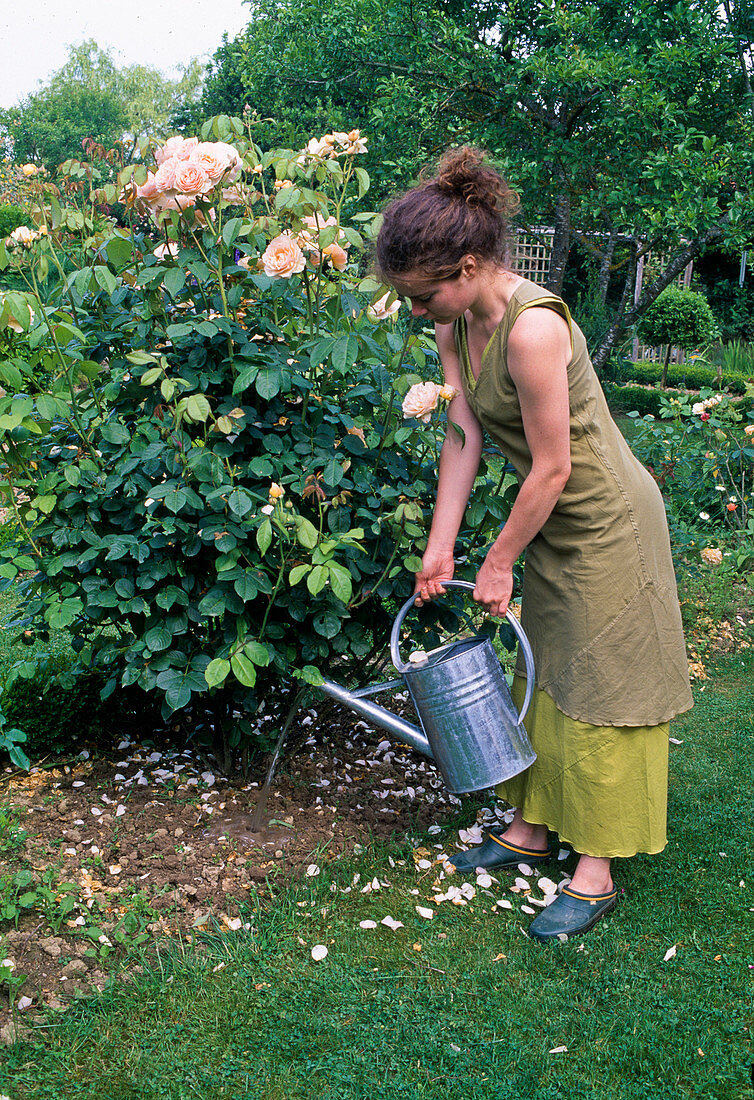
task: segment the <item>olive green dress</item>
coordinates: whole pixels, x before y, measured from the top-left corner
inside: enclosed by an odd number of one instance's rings
[[[501,785],[499,795],[522,809],[526,821],[549,826],[581,853],[602,857],[661,851],[665,844],[668,720],[693,705],[664,505],[655,481],[632,454],[611,416],[581,333],[563,301],[524,280],[512,294],[505,314],[484,351],[478,378],[472,373],[463,317],[455,330],[466,396],[474,414],[514,467],[521,483],[533,464],[525,436],[517,392],[506,366],[507,340],[517,316],[531,306],[551,308],[564,317],[570,327],[573,353],[568,365],[571,475],[552,513],[526,550],[521,619],[534,653],[537,687],[526,723],[538,759],[525,773]]]

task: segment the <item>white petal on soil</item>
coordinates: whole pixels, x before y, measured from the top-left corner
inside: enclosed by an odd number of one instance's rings
[[[557,859],[560,861],[567,859],[571,853],[568,849],[560,848]]]
[[[123,816],[126,812],[125,806],[119,805],[116,809],[115,813],[115,817],[119,817]]]
[[[521,905],[521,911],[531,915],[535,914],[536,910],[530,906],[526,905]]]
[[[418,906],[418,904],[415,908],[417,913],[422,917],[426,919],[432,919],[434,916],[434,910],[426,907]]]
[[[495,904],[497,907],[507,909],[513,909],[512,903],[507,899],[501,898],[496,901]]]
[[[545,895],[555,893],[557,888],[555,883],[550,879],[543,876],[537,880],[538,887],[542,890]]]
[[[677,945],[673,945],[672,947],[668,949],[663,958],[664,963],[665,962],[669,961],[675,957],[677,953]]]
[[[484,888],[484,889],[489,888],[492,884],[493,880],[487,873],[482,873],[477,875],[476,883],[477,887]]]
[[[428,834],[435,835],[441,832],[441,827],[438,825],[431,825],[428,829]]]
[[[19,1012],[25,1011],[31,1006],[33,1002],[32,998],[26,996],[22,996],[16,1003],[16,1007]]]
[[[460,893],[463,898],[470,900],[474,898],[476,894],[476,888],[469,883],[464,883],[460,888]]]
[[[670,736],[669,741],[670,743],[676,745],[680,745],[684,743],[684,741]]]
[[[328,948],[324,945],[315,945],[311,950],[311,956],[313,960],[319,962],[328,956]]]
[[[534,875],[534,871],[528,864],[524,863],[518,863],[518,870],[522,873],[520,874],[530,877]]]
[[[377,928],[377,922],[370,920],[363,920],[359,923],[359,927],[363,929],[373,929]]]
[[[242,922],[240,918],[229,918],[226,922],[228,929],[234,931],[240,930],[242,926]]]
[[[426,870],[431,868],[432,864],[429,860],[424,859],[420,859],[416,865],[418,869],[422,870]]]
[[[321,870],[319,866],[314,864],[312,864],[307,867],[306,873],[307,877],[314,877],[319,875]]]
[[[92,806],[91,811],[92,815],[97,816],[101,816],[103,812],[99,807]]]
[[[475,825],[468,829],[463,829],[459,830],[459,838],[462,844],[479,844],[482,840],[482,831],[480,827]]]
[[[521,877],[517,877],[514,884],[517,888],[524,891],[528,891],[531,889],[530,884],[527,880]]]
[[[557,1047],[550,1049],[549,1053],[552,1054],[564,1053],[568,1051],[568,1046],[562,1045]]]

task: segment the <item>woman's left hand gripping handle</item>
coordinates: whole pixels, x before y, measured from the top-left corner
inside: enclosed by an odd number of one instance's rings
[[[421,607],[426,602],[445,594],[443,582],[453,579],[454,571],[454,560],[451,552],[433,552],[429,551],[424,554],[422,561],[422,570],[417,573],[415,582],[416,606]]]

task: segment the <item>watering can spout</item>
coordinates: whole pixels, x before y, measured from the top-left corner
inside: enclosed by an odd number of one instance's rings
[[[362,692],[351,692],[336,683],[325,679],[318,686],[321,691],[349,707],[369,721],[393,734],[403,742],[432,759],[433,754],[426,736],[421,729],[366,698]],[[402,681],[392,681],[382,685],[378,685],[376,690],[405,687]]]

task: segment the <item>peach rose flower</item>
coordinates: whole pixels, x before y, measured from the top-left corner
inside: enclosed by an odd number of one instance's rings
[[[37,175],[39,171],[38,166],[32,163],[25,163],[21,168],[22,174],[26,177],[32,177]]]
[[[293,186],[293,182],[289,179],[276,179],[274,183],[274,187],[275,191],[289,188]]]
[[[401,305],[401,301],[397,296],[389,306],[387,303],[392,291],[388,291],[379,299],[367,308],[367,316],[374,322],[387,320],[388,318],[394,316],[399,310]]]
[[[27,226],[22,225],[13,230],[9,238],[15,242],[21,244],[25,247],[30,247],[34,240],[38,238],[39,234]]]
[[[148,172],[146,183],[136,187],[136,197],[147,203],[151,203],[157,199],[161,192],[156,182],[155,176],[152,172]]]
[[[269,500],[277,500],[282,498],[285,494],[284,488],[277,483],[272,482],[269,491]]]
[[[402,403],[403,418],[417,418],[426,424],[430,421],[432,413],[437,406],[440,389],[434,382],[428,382],[414,384],[408,391]]]
[[[261,257],[264,273],[273,278],[288,278],[292,275],[303,271],[306,262],[305,257],[297,241],[286,234],[281,234],[272,240]]]
[[[154,176],[154,183],[156,188],[159,192],[163,192],[175,189],[175,173],[181,161],[176,157],[171,157],[163,160],[156,172]]]
[[[188,162],[201,168],[213,183],[219,182],[229,167],[226,155],[222,151],[218,152],[217,143],[204,142],[198,144],[193,150]]]
[[[214,143],[216,155],[225,159],[226,165],[226,174],[223,179],[229,183],[235,182],[241,172],[243,165],[242,159],[235,147],[227,143],[221,142]]]
[[[456,388],[448,385],[443,385],[439,391],[439,397],[446,401],[450,401],[457,396],[458,396],[459,392]]]
[[[749,436],[754,436],[754,424],[749,424],[744,427],[744,432]]]
[[[199,143],[197,137],[185,138],[177,135],[170,138],[160,147],[155,152],[155,161],[160,166],[168,159],[176,159],[185,160],[189,158],[196,147]]]
[[[322,254],[329,258],[334,268],[339,271],[343,271],[347,265],[348,261],[348,257],[346,251],[338,244],[334,242],[322,249]]]
[[[708,564],[717,566],[721,564],[723,559],[723,555],[721,549],[711,548],[705,548],[700,551],[702,559]]]
[[[202,168],[192,161],[180,161],[174,172],[174,189],[184,195],[197,196],[205,194],[213,188],[213,182]]]

